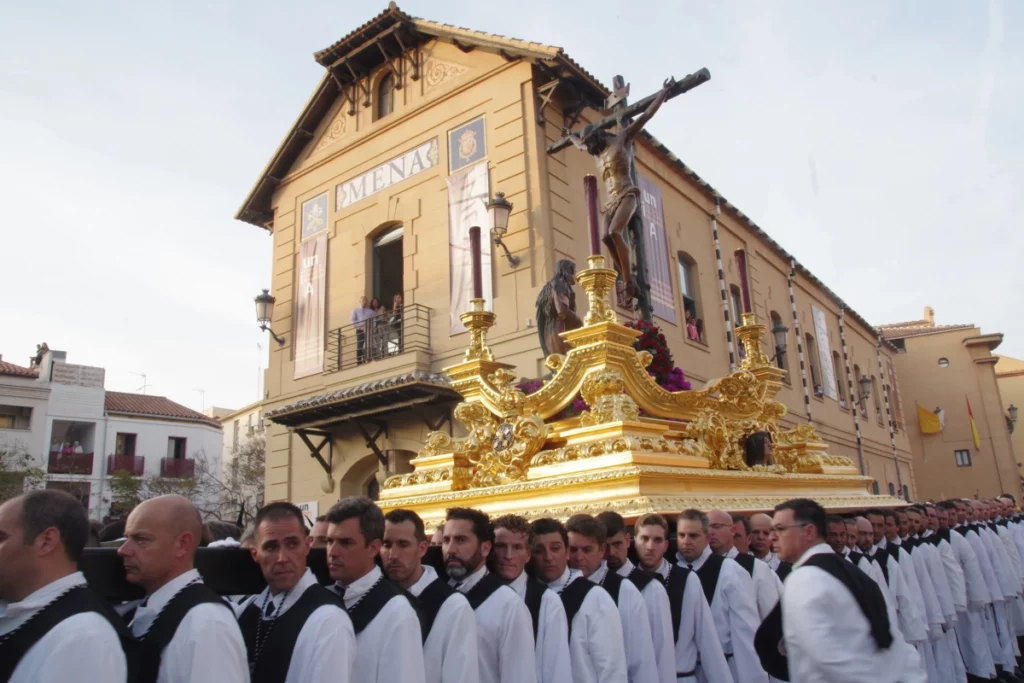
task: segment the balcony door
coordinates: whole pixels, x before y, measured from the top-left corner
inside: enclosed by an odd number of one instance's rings
[[[403,225],[397,225],[377,236],[372,242],[373,290],[369,297],[377,297],[382,305],[389,310],[393,307],[394,295],[403,293],[403,237],[404,229]]]

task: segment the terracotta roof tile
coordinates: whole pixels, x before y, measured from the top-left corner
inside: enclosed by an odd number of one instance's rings
[[[216,420],[170,400],[165,397],[107,391],[105,395],[105,410],[109,413],[115,413],[169,418],[201,422],[214,426],[220,426]]]
[[[892,323],[885,324],[876,326],[880,329],[889,328],[915,327],[932,326],[927,320],[914,320],[916,321],[911,321]]]
[[[916,323],[881,326],[877,328],[885,338],[891,340],[959,330],[972,330],[975,326],[971,324],[928,326],[917,325]]]
[[[26,368],[15,364],[0,360],[0,375],[16,376],[30,378],[38,378],[38,371],[34,369]]]

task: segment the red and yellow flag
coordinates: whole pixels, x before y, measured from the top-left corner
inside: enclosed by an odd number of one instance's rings
[[[977,426],[971,407],[969,400],[965,398],[967,402],[967,407],[971,428],[974,443],[976,450],[981,451],[981,442]]]

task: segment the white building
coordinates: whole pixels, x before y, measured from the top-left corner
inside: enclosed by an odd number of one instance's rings
[[[212,407],[203,412],[219,422],[223,431],[223,444],[222,461],[225,474],[227,478],[230,465],[238,449],[244,448],[250,439],[264,436],[264,428],[262,412],[262,401],[256,401],[237,410],[232,411],[222,408]]]
[[[203,453],[215,472],[221,471],[223,436],[219,422],[163,397],[105,391],[103,369],[66,363],[66,352],[44,350],[27,369],[0,360],[0,440],[21,443],[46,474],[46,487],[64,489],[82,500],[93,519],[103,519],[110,510],[109,476],[122,469],[135,475],[177,478],[193,476],[197,454]]]

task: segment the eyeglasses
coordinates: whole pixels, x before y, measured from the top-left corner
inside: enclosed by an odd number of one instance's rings
[[[773,526],[772,530],[776,535],[780,535],[786,530],[791,528],[804,527],[808,526],[810,523],[798,523],[794,524],[785,526]]]

